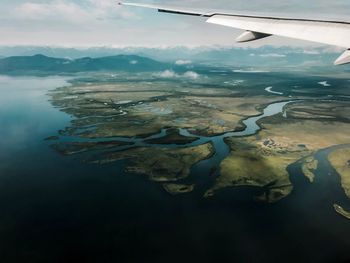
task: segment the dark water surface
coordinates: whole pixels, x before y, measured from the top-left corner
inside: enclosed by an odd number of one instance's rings
[[[52,107],[48,101],[47,90],[65,84],[64,78],[16,78],[0,77],[0,262],[192,262],[344,262],[350,259],[350,222],[333,211],[334,201],[350,209],[350,203],[340,186],[338,176],[326,160],[327,149],[315,154],[320,162],[314,185],[302,176],[298,162],[289,167],[294,190],[290,196],[273,205],[255,203],[250,197],[261,190],[251,187],[242,187],[224,190],[207,200],[195,195],[171,196],[156,184],[142,177],[124,174],[122,162],[104,166],[85,164],[77,157],[63,157],[49,147],[49,142],[42,140],[69,125],[70,117]]]

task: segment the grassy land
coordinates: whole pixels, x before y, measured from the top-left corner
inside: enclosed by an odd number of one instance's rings
[[[107,155],[93,162],[103,164],[113,162],[120,160],[128,159],[130,162],[126,169],[127,172],[146,175],[150,180],[160,182],[173,182],[186,177],[190,174],[190,168],[195,164],[202,160],[209,158],[214,152],[213,146],[210,142],[199,146],[184,148],[173,149],[171,148],[135,148],[119,152],[115,152]]]
[[[332,152],[328,157],[329,160],[332,165],[340,176],[341,178],[341,182],[343,189],[344,187],[345,192],[350,199],[350,147],[348,148],[338,149]]]
[[[312,156],[307,156],[303,161],[302,166],[302,170],[304,174],[309,180],[311,182],[313,182],[315,177],[314,171],[317,169],[318,165],[318,161]]]
[[[350,133],[346,132],[350,129],[350,123],[314,120],[286,119],[280,116],[276,116],[262,120],[263,129],[258,136],[254,136],[245,138],[229,138],[227,142],[231,149],[231,154],[220,164],[221,175],[217,180],[215,184],[206,194],[211,196],[214,192],[223,188],[242,185],[254,186],[258,186],[265,190],[266,194],[264,198],[270,202],[277,201],[291,193],[292,187],[289,180],[289,175],[286,169],[291,164],[308,156],[312,156],[313,153],[320,149],[329,147],[333,145],[344,144],[350,142]],[[349,167],[345,168],[345,164],[349,159],[349,152],[343,151],[333,156],[339,166],[342,167],[341,173],[348,171]],[[313,179],[310,173],[317,167],[317,162],[310,159],[306,159],[304,171],[311,180]],[[350,187],[350,180],[343,179],[344,183]],[[346,173],[346,178],[350,178],[347,172]]]
[[[156,133],[161,129],[165,127],[192,129],[194,133],[204,135],[214,135],[243,128],[241,121],[249,116],[259,114],[263,105],[283,99],[279,97],[261,96],[253,96],[242,99],[229,89],[217,88],[194,88],[172,85],[165,86],[163,82],[157,83],[137,82],[126,84],[108,84],[80,85],[61,88],[52,93],[52,104],[74,117],[71,127],[61,132],[65,135],[77,135],[87,138],[122,136],[131,137]],[[92,129],[83,130],[87,127],[95,127]]]
[[[290,149],[288,150],[284,149],[281,151],[279,147],[266,145],[262,142],[267,140],[261,140],[255,141],[250,138],[238,139],[230,138],[227,141],[231,149],[231,154],[220,164],[221,176],[217,178],[215,185],[206,194],[213,194],[214,192],[223,188],[235,186],[256,186],[260,187],[264,190],[265,194],[258,198],[264,201],[271,202],[276,202],[289,194],[292,190],[292,186],[289,179],[289,175],[286,169],[288,165],[309,154],[309,152],[303,148]]]

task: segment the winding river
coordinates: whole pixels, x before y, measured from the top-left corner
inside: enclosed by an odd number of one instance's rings
[[[211,143],[214,148],[214,153],[210,158],[200,161],[192,167],[190,176],[182,180],[183,183],[190,183],[194,180],[196,180],[196,190],[201,194],[213,184],[216,177],[220,175],[219,165],[230,153],[230,148],[225,142],[225,138],[232,137],[239,137],[255,135],[261,128],[258,124],[258,121],[266,117],[272,116],[280,113],[284,114],[286,105],[297,102],[299,100],[291,100],[272,103],[265,107],[263,111],[260,115],[250,117],[242,121],[245,128],[239,131],[231,131],[221,134],[213,136],[201,136],[192,134],[188,129],[178,129],[181,136],[196,138],[196,140],[190,143],[178,145],[176,144],[159,144],[147,143],[149,140],[162,138],[167,135],[167,129],[162,129],[159,133],[143,138],[112,137],[107,139],[105,138],[89,139],[89,141],[120,141],[130,143],[130,145],[113,148],[113,151],[121,151],[137,147],[168,148],[181,148],[197,146],[207,143]],[[86,139],[71,137],[64,140],[81,141],[86,141]]]
[[[220,164],[230,153],[230,148],[225,142],[225,138],[251,136],[256,134],[262,129],[257,123],[264,118],[278,114],[282,114],[286,116],[285,108],[288,104],[295,103],[301,100],[290,100],[286,101],[272,103],[266,106],[260,115],[250,117],[242,121],[245,127],[242,131],[231,131],[221,134],[213,136],[206,136],[194,135],[187,129],[179,129],[179,133],[183,136],[198,139],[190,143],[178,145],[179,144],[160,144],[148,143],[147,141],[164,137],[167,135],[167,129],[163,129],[158,133],[144,138],[112,137],[107,139],[103,138],[90,139],[87,141],[119,141],[131,143],[129,145],[113,148],[113,151],[120,151],[138,147],[167,148],[181,148],[197,146],[207,143],[212,143],[214,150],[214,154],[209,158],[201,161],[194,165],[191,169],[190,175],[186,178],[179,181],[178,183],[183,183],[188,184],[195,183],[196,187],[194,193],[202,197],[204,192],[211,187],[217,177],[220,176]],[[314,191],[306,190],[311,184],[305,176],[303,176],[302,169],[300,160],[287,167],[294,189],[292,195],[296,197],[303,204],[308,203],[303,200],[319,198],[320,192],[332,192],[328,199],[328,208],[331,209],[335,201],[346,208],[350,208],[348,200],[340,184],[339,177],[334,169],[329,163],[327,157],[333,150],[350,145],[339,145],[317,151],[314,156],[319,162],[319,166],[315,173],[316,175]],[[86,141],[87,139],[76,137],[64,137],[63,141]],[[261,189],[253,186],[245,188],[256,190]],[[315,195],[311,198],[310,199],[310,195]]]

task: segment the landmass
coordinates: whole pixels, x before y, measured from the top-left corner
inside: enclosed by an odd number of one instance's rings
[[[279,140],[275,138],[268,137],[255,140],[251,138],[230,138],[226,140],[231,150],[230,154],[220,165],[221,176],[218,177],[214,185],[206,194],[206,196],[211,196],[217,191],[226,187],[243,186],[252,186],[261,187],[265,194],[257,199],[268,202],[275,202],[288,195],[292,191],[293,187],[289,179],[289,175],[286,167],[304,156],[308,155],[309,151],[303,147],[296,147],[284,140]]]
[[[334,115],[334,112],[328,113],[328,108],[324,107],[324,111],[308,117],[306,121],[304,117],[297,116],[294,114],[294,109],[308,108],[307,103],[301,102],[288,105],[287,110],[288,119],[278,115],[267,118],[260,122],[263,128],[258,135],[244,138],[228,138],[226,143],[230,146],[231,152],[227,158],[220,164],[221,174],[217,179],[213,187],[206,192],[205,196],[212,196],[217,191],[224,188],[238,186],[255,186],[260,187],[266,193],[258,199],[264,199],[268,202],[275,202],[289,195],[293,188],[289,179],[289,175],[287,171],[288,166],[304,158],[311,156],[318,150],[326,148],[335,145],[345,144],[350,142],[350,134],[344,131],[350,129],[350,125],[349,121],[341,122],[345,119],[339,118],[337,122],[321,120],[320,115]],[[317,166],[317,161],[309,157],[303,165],[303,170],[308,178],[312,181],[314,177],[310,174]],[[341,165],[345,166],[347,159],[341,158]],[[319,108],[322,106],[322,102],[318,102]],[[338,155],[345,156],[343,152]],[[339,160],[338,156],[334,158]]]
[[[81,153],[93,150],[107,149],[129,145],[131,145],[131,144],[127,142],[115,141],[100,141],[96,142],[62,142],[56,143],[50,146],[60,153],[64,155],[71,155],[79,153]]]
[[[229,148],[229,153],[221,158],[213,158],[205,171],[214,183],[202,192],[207,197],[215,195],[220,190],[228,187],[249,186],[260,188],[263,194],[254,198],[271,204],[287,197],[293,190],[288,171],[289,165],[299,162],[306,177],[313,182],[318,164],[313,156],[317,151],[332,146],[350,143],[350,134],[345,131],[350,130],[350,104],[343,98],[336,100],[324,95],[325,89],[321,87],[315,92],[302,87],[294,88],[292,92],[300,95],[289,98],[288,93],[272,94],[265,91],[266,85],[251,85],[245,84],[249,79],[243,81],[235,79],[235,75],[229,76],[218,74],[208,77],[199,75],[194,78],[184,79],[182,74],[175,75],[175,80],[148,73],[127,74],[119,73],[118,78],[111,82],[95,77],[73,81],[71,86],[59,88],[50,93],[52,105],[74,117],[70,126],[59,131],[59,136],[77,138],[89,143],[56,141],[53,147],[62,154],[72,154],[92,151],[89,162],[101,164],[126,160],[125,172],[145,175],[152,181],[163,183],[164,190],[172,194],[180,194],[197,190],[195,177],[190,183],[185,180],[191,174],[191,170],[196,164],[215,156],[214,138],[229,132],[242,131],[246,128],[243,120],[253,116],[261,115],[265,107],[270,104],[287,100],[291,101],[282,112],[257,121],[262,130],[251,136],[229,137],[224,140]],[[225,84],[228,78],[237,84],[229,86]],[[334,158],[342,161],[342,166],[347,160],[340,159],[341,153]],[[96,143],[95,140],[109,141],[105,143]],[[321,94],[319,98],[315,98],[314,94]],[[180,129],[187,132],[179,134]]]
[[[155,87],[147,82],[140,81],[132,85],[123,83],[91,85],[79,85],[71,87],[63,87],[52,92],[52,104],[77,118],[72,121],[72,126],[67,129],[61,131],[61,134],[69,136],[76,135],[86,138],[117,137],[133,137],[154,134],[167,127],[177,129],[190,129],[193,134],[205,136],[210,136],[236,130],[243,130],[242,120],[250,116],[260,114],[260,108],[281,98],[272,98],[268,96],[256,96],[248,97],[243,100],[229,89],[217,88],[205,88],[201,89],[190,87],[183,88],[183,85],[173,84],[169,88],[169,83],[160,81]]]
[[[314,156],[309,156],[305,158],[304,159],[302,162],[302,170],[304,174],[309,180],[311,183],[314,182],[315,175],[314,173],[318,166],[318,160],[315,159]]]
[[[339,175],[341,179],[341,184],[347,196],[350,198],[350,147],[346,147],[348,148],[343,148],[337,149],[330,153],[328,157],[328,159],[331,164],[335,169]]]
[[[104,164],[121,160],[129,160],[129,164],[124,168],[127,172],[145,175],[152,181],[163,182],[174,182],[189,176],[191,167],[197,163],[208,158],[214,154],[214,149],[211,143],[207,143],[199,146],[173,149],[174,148],[134,148],[104,155],[97,160],[91,160],[92,163]]]
[[[169,193],[173,195],[183,194],[185,193],[189,193],[193,191],[195,186],[194,184],[190,185],[180,184],[174,184],[168,183],[170,184],[163,184],[164,189]]]

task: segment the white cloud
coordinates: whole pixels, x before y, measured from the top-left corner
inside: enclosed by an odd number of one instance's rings
[[[192,63],[192,61],[188,60],[178,60],[174,63],[177,65],[188,65]]]
[[[323,86],[326,87],[330,87],[331,85],[327,82],[329,81],[320,81],[322,82],[318,82],[318,84]]]
[[[283,54],[271,53],[267,53],[269,54],[263,54],[259,55],[260,57],[275,58],[282,58],[287,56]]]
[[[15,15],[17,19],[32,20],[62,20],[66,21],[75,22],[85,20],[89,17],[87,12],[81,8],[81,7],[74,3],[70,3],[65,1],[55,1],[50,3],[43,3],[27,2],[20,5],[15,9]]]
[[[321,53],[319,51],[315,50],[303,50],[303,54],[312,55],[318,55]]]
[[[173,71],[171,70],[165,70],[165,71],[155,74],[155,76],[163,78],[174,78],[180,76]]]
[[[174,46],[179,45],[190,46],[213,45],[236,45],[240,47],[250,46],[255,47],[268,44],[277,45],[309,46],[321,45],[277,37],[266,38],[260,41],[242,44],[235,44],[232,36],[238,35],[240,31],[230,28],[204,23],[204,19],[194,17],[161,15],[151,10],[118,5],[116,0],[2,0],[0,6],[0,35],[5,37],[0,38],[0,45],[50,45],[73,46],[100,46],[104,45],[127,46]],[[340,19],[345,16],[349,20],[350,0],[339,0],[331,2],[324,0],[282,0],[278,1],[266,0],[254,0],[250,1],[242,0],[222,0],[218,1],[204,0],[159,0],[155,1],[144,0],[145,3],[156,2],[162,4],[173,4],[194,8],[201,7],[211,9],[221,9],[224,5],[226,10],[236,10],[248,12],[276,13],[274,14],[311,18],[324,18],[323,14],[327,11],[325,15]],[[304,15],[307,11],[310,15]],[[282,9],[285,14],[281,14]]]
[[[194,79],[198,79],[200,75],[197,73],[193,71],[188,71],[184,73],[183,76],[187,78]]]
[[[182,78],[193,79],[197,79],[201,76],[197,73],[192,71],[188,71],[183,74],[179,74],[175,72],[172,70],[165,70],[165,71],[154,74],[154,76],[162,78]]]
[[[118,6],[114,0],[85,0],[85,5],[79,4],[71,1],[63,0],[52,0],[54,1],[40,2],[26,2],[19,5],[15,8],[14,18],[18,19],[29,20],[56,21],[61,21],[64,23],[71,22],[78,23],[96,20],[104,21],[103,20],[124,18],[125,19],[134,19],[138,17],[129,11],[129,10]]]

